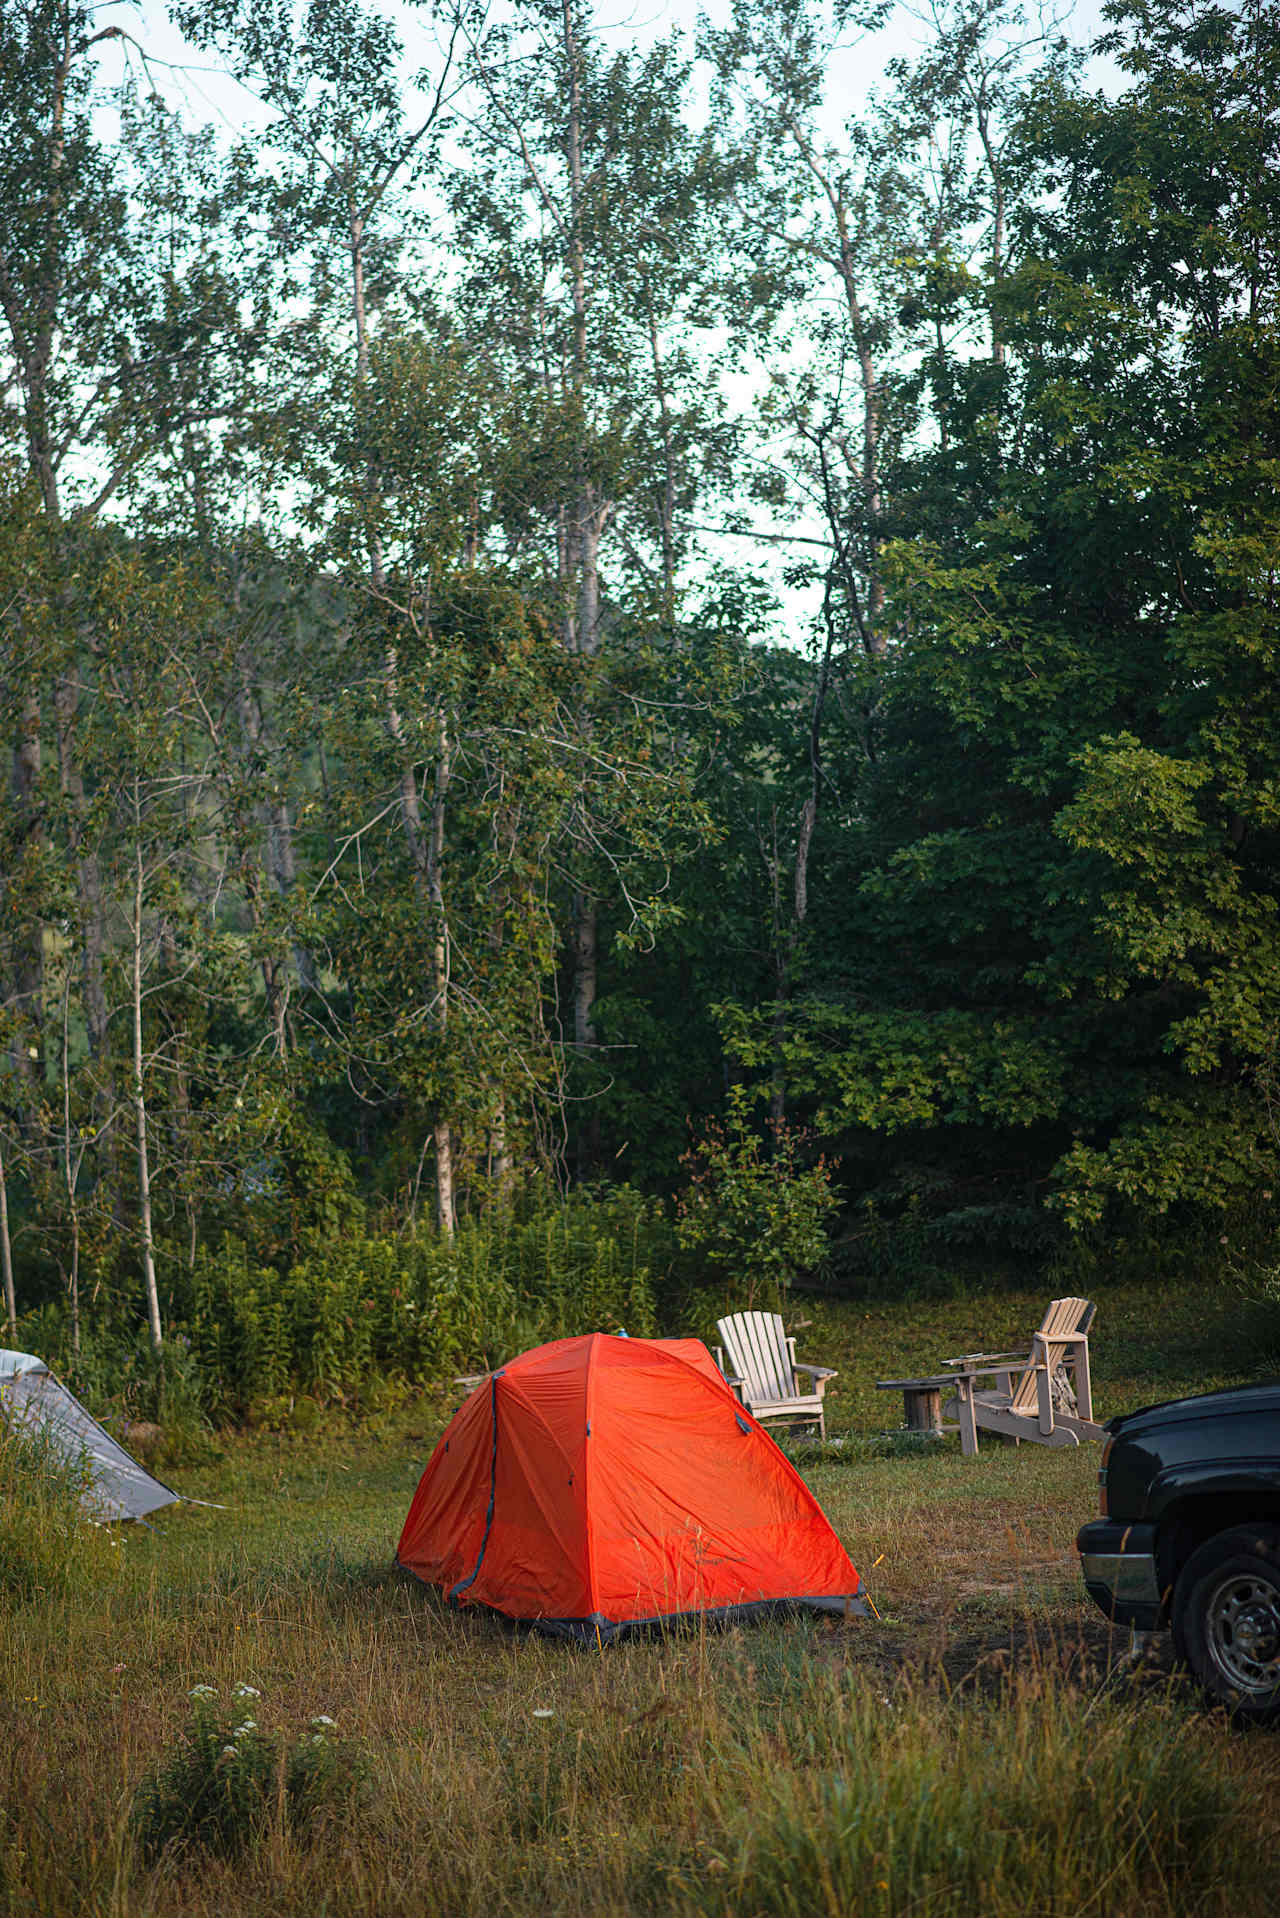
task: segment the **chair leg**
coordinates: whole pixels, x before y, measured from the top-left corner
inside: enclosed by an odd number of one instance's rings
[[[978,1452],[977,1424],[972,1394],[972,1380],[960,1378],[956,1382],[957,1408],[961,1442],[962,1455],[969,1457],[976,1456]]]
[[[1074,1369],[1078,1415],[1085,1420],[1092,1422],[1091,1384],[1090,1367],[1087,1340],[1082,1340],[1077,1347],[1075,1356]]]
[[[1041,1433],[1047,1436],[1054,1431],[1054,1419],[1052,1397],[1052,1385],[1049,1365],[1041,1364],[1036,1371],[1036,1378],[1038,1413],[1038,1426]]]

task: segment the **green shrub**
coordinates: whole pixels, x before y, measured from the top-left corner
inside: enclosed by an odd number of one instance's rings
[[[676,1245],[659,1207],[628,1187],[582,1189],[556,1204],[544,1204],[522,1219],[507,1220],[495,1247],[518,1300],[525,1344],[599,1330],[625,1329],[635,1336],[650,1336],[657,1330],[659,1288],[668,1275]]]
[[[635,1335],[652,1334],[658,1325],[654,1263],[665,1278],[673,1243],[659,1207],[624,1188],[502,1210],[462,1223],[450,1242],[424,1227],[411,1235],[359,1232],[308,1239],[304,1253],[283,1276],[254,1262],[234,1239],[197,1253],[189,1325],[191,1361],[215,1411],[232,1416],[274,1410],[298,1391],[328,1398],[367,1394],[375,1382],[391,1377],[422,1379],[487,1367],[532,1344],[581,1332],[624,1327]]]
[[[287,1394],[292,1374],[293,1350],[279,1276],[273,1268],[252,1264],[244,1245],[229,1236],[215,1249],[199,1246],[193,1276],[188,1330],[193,1354],[210,1392],[212,1412],[238,1414],[259,1403]]]
[[[828,1253],[827,1225],[838,1205],[824,1160],[803,1166],[796,1132],[780,1124],[767,1147],[750,1120],[750,1095],[742,1087],[731,1091],[727,1121],[710,1125],[701,1141],[683,1159],[690,1180],[678,1203],[677,1231],[680,1245],[717,1289],[721,1304],[778,1309],[795,1276],[821,1266]]]
[[[46,1599],[99,1584],[116,1573],[122,1549],[118,1528],[95,1525],[85,1510],[91,1482],[88,1462],[69,1460],[50,1444],[46,1436],[0,1414],[0,1592],[9,1603]]]
[[[312,1825],[321,1814],[338,1812],[358,1798],[367,1783],[367,1763],[358,1748],[338,1737],[333,1721],[325,1715],[312,1719],[308,1731],[290,1741],[259,1729],[253,1713],[260,1695],[254,1686],[239,1684],[224,1707],[211,1686],[199,1685],[189,1694],[192,1710],[174,1749],[143,1783],[134,1805],[135,1830],[144,1855],[152,1858],[168,1848],[188,1845],[227,1855],[245,1851],[260,1841],[275,1820],[295,1834]]]
[[[136,1330],[131,1339],[85,1338],[80,1355],[69,1356],[65,1363],[64,1380],[99,1417],[109,1420],[114,1417],[158,1427],[160,1435],[143,1461],[149,1466],[204,1462],[216,1455],[205,1405],[209,1385],[188,1333],[173,1327],[158,1353],[147,1329]]]

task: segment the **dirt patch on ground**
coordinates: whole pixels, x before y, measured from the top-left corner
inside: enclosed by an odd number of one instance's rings
[[[1055,1624],[1019,1605],[1020,1587],[993,1581],[966,1595],[958,1594],[945,1603],[916,1602],[897,1606],[890,1620],[865,1619],[847,1624],[833,1620],[820,1641],[818,1657],[845,1666],[876,1670],[889,1690],[906,1683],[939,1682],[950,1692],[999,1693],[1021,1678],[1046,1679],[1088,1692],[1110,1684],[1143,1692],[1182,1680],[1167,1631],[1137,1636],[1084,1613],[1067,1625]]]

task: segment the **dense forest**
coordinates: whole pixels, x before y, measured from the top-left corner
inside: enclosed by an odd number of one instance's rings
[[[389,1366],[426,1370],[603,1317],[662,1318],[664,1287],[767,1288],[803,1273],[837,1288],[1109,1256],[1109,1248],[1264,1236],[1280,1158],[1280,714],[1275,695],[1280,509],[1280,9],[1274,0],[1111,0],[1097,49],[1008,0],[934,0],[852,99],[847,77],[891,20],[880,0],[745,0],[688,34],[620,33],[582,0],[459,1],[389,13],[357,0],[174,0],[185,60],[159,59],[135,10],[68,0],[6,0],[0,11],[0,690],[8,784],[0,827],[0,1259],[10,1336],[67,1352],[180,1350],[228,1405]]]

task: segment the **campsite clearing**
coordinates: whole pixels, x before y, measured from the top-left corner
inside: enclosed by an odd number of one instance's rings
[[[1203,1712],[1162,1660],[1129,1671],[1079,1585],[1073,1532],[1095,1508],[1097,1451],[991,1446],[963,1461],[956,1443],[880,1437],[890,1412],[873,1381],[933,1353],[1011,1334],[1043,1306],[1030,1294],[912,1305],[814,1307],[823,1350],[840,1369],[828,1430],[851,1435],[841,1448],[801,1451],[803,1470],[867,1581],[882,1617],[846,1626],[808,1619],[586,1651],[445,1611],[433,1593],[389,1568],[396,1537],[423,1463],[457,1396],[451,1387],[364,1427],[326,1416],[316,1430],[228,1437],[219,1463],[172,1474],[180,1489],[226,1502],[227,1512],[184,1506],[122,1536],[116,1576],[10,1611],[0,1629],[1,1912],[240,1915],[290,1912],[476,1914],[943,1912],[1018,1899],[1059,1911],[1262,1914],[1271,1904],[1258,1864],[1280,1840],[1280,1740],[1239,1737]],[[130,1842],[130,1809],[140,1780],[173,1746],[201,1683],[230,1703],[237,1682],[258,1690],[252,1713],[263,1729],[299,1736],[321,1714],[368,1756],[369,1790],[348,1812],[297,1837],[277,1823],[240,1859],[176,1854],[148,1867]],[[1158,1350],[1138,1291],[1099,1291],[1094,1374],[1099,1414],[1251,1373],[1259,1332],[1235,1297],[1190,1289],[1164,1293]]]

